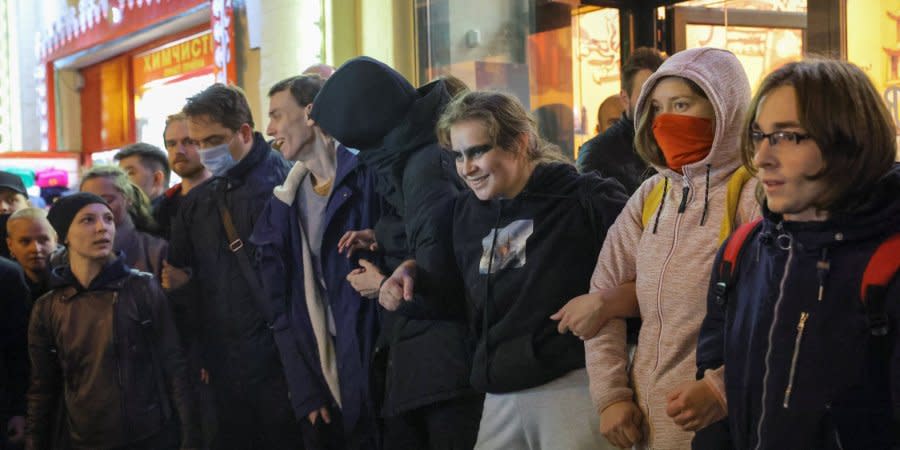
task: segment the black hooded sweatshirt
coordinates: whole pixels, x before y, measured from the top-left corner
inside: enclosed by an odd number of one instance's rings
[[[391,363],[388,371],[382,413],[390,417],[422,406],[472,393],[468,381],[470,356],[461,279],[453,267],[453,251],[450,243],[452,202],[463,186],[456,173],[452,157],[436,143],[435,124],[450,98],[443,81],[433,82],[416,90],[396,71],[371,58],[361,57],[346,63],[328,81],[317,96],[311,116],[323,130],[343,144],[360,150],[359,161],[368,170],[375,171],[377,192],[394,212],[383,215],[375,225],[376,237],[385,258],[384,273],[389,274],[405,259],[416,259],[418,267],[415,301],[406,303],[395,313],[383,311],[378,347],[391,346]]]
[[[571,164],[548,163],[537,165],[522,192],[512,199],[481,201],[470,191],[457,201],[453,219],[453,240],[455,257],[464,279],[467,298],[477,342],[470,381],[478,391],[493,393],[513,392],[545,384],[571,371],[585,366],[583,343],[572,334],[558,334],[557,323],[549,318],[571,299],[588,292],[590,279],[607,230],[615,220],[627,200],[623,187],[615,179],[599,177],[595,174],[579,175]]]

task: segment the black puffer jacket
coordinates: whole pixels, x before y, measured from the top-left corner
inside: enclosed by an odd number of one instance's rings
[[[61,424],[65,422],[71,446],[81,448],[113,448],[174,431],[174,413],[181,421],[182,447],[197,447],[200,443],[193,398],[185,362],[165,295],[151,275],[129,269],[120,257],[106,266],[87,288],[82,287],[66,265],[54,271],[53,290],[39,299],[33,308],[28,337],[32,371],[31,384],[28,394],[27,449],[61,449],[60,441],[55,441]],[[59,405],[64,407],[65,421],[58,420]]]
[[[360,149],[359,161],[377,174],[376,190],[395,211],[383,216],[376,225],[376,236],[386,258],[388,274],[404,259],[416,259],[418,265],[417,298],[428,297],[428,303],[440,305],[436,312],[415,308],[419,302],[409,302],[395,313],[383,312],[381,347],[391,345],[391,360],[382,412],[391,416],[422,406],[473,392],[468,382],[470,359],[461,278],[451,268],[454,264],[450,236],[450,220],[454,198],[462,188],[451,156],[438,145],[434,130],[436,122],[450,98],[443,81],[433,82],[415,91],[402,76],[378,61],[363,57],[348,63],[332,76],[320,92],[311,115],[325,131],[342,143]],[[376,118],[360,128],[355,117],[359,114]]]

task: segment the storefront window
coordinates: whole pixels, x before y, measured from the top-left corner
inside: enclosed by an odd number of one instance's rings
[[[679,4],[679,6],[694,7],[717,8],[726,8],[750,10],[779,11],[786,12],[799,12],[803,13],[807,12],[807,0],[690,0]]]
[[[807,6],[807,0],[693,0],[679,4],[673,8],[673,18],[675,25],[675,45],[677,50],[700,47],[715,47],[728,49],[736,55],[744,67],[752,88],[756,88],[765,75],[787,62],[799,60],[803,57]]]
[[[621,56],[619,14],[617,9],[608,8],[595,10],[573,15],[572,20],[573,50],[572,65],[575,104],[574,117],[574,131],[576,148],[598,133],[603,131],[622,115],[624,105],[618,95],[621,90],[620,77]]]
[[[419,62],[419,81],[423,84],[442,75],[450,74],[465,82],[471,89],[498,89],[513,93],[528,106],[529,102],[528,45],[529,38],[534,32],[534,12],[531,2],[516,0],[425,0],[417,2],[417,25]]]
[[[517,0],[419,0],[417,4],[419,79],[423,83],[444,74],[451,74],[464,81],[473,89],[495,89],[509,92],[517,96],[536,118],[543,138],[559,146],[567,156],[574,158],[577,147],[596,133],[598,108],[604,100],[620,91],[619,78],[620,55],[618,11],[614,9],[587,8],[583,10],[560,2],[540,2]]]
[[[847,7],[847,23],[846,28],[848,60],[857,65],[869,75],[876,87],[881,93],[896,124],[900,127],[900,0],[873,0],[865,2],[853,2],[853,8]]]

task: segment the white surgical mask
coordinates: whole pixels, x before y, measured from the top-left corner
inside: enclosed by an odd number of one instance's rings
[[[236,164],[228,148],[228,142],[223,144],[206,149],[198,150],[199,159],[204,166],[215,176],[223,176],[232,167]]]

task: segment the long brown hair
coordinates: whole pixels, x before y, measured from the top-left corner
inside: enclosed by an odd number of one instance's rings
[[[824,169],[808,178],[825,180],[826,187],[822,197],[813,205],[820,210],[835,213],[851,213],[882,176],[889,172],[897,156],[896,128],[884,102],[869,78],[859,67],[848,62],[826,59],[812,59],[789,63],[768,75],[762,82],[748,109],[741,140],[742,162],[752,174],[757,172],[753,162],[756,147],[750,138],[751,126],[755,121],[759,106],[764,97],[778,87],[791,86],[796,91],[798,121],[820,148],[824,162]]]
[[[456,97],[448,105],[437,123],[436,132],[440,144],[446,148],[451,148],[450,128],[457,123],[465,121],[474,120],[483,124],[493,145],[505,151],[516,152],[519,147],[523,134],[526,138],[525,155],[529,161],[544,162],[571,162],[567,160],[558,147],[541,139],[538,134],[536,122],[517,98],[507,93],[491,91],[471,91]]]

